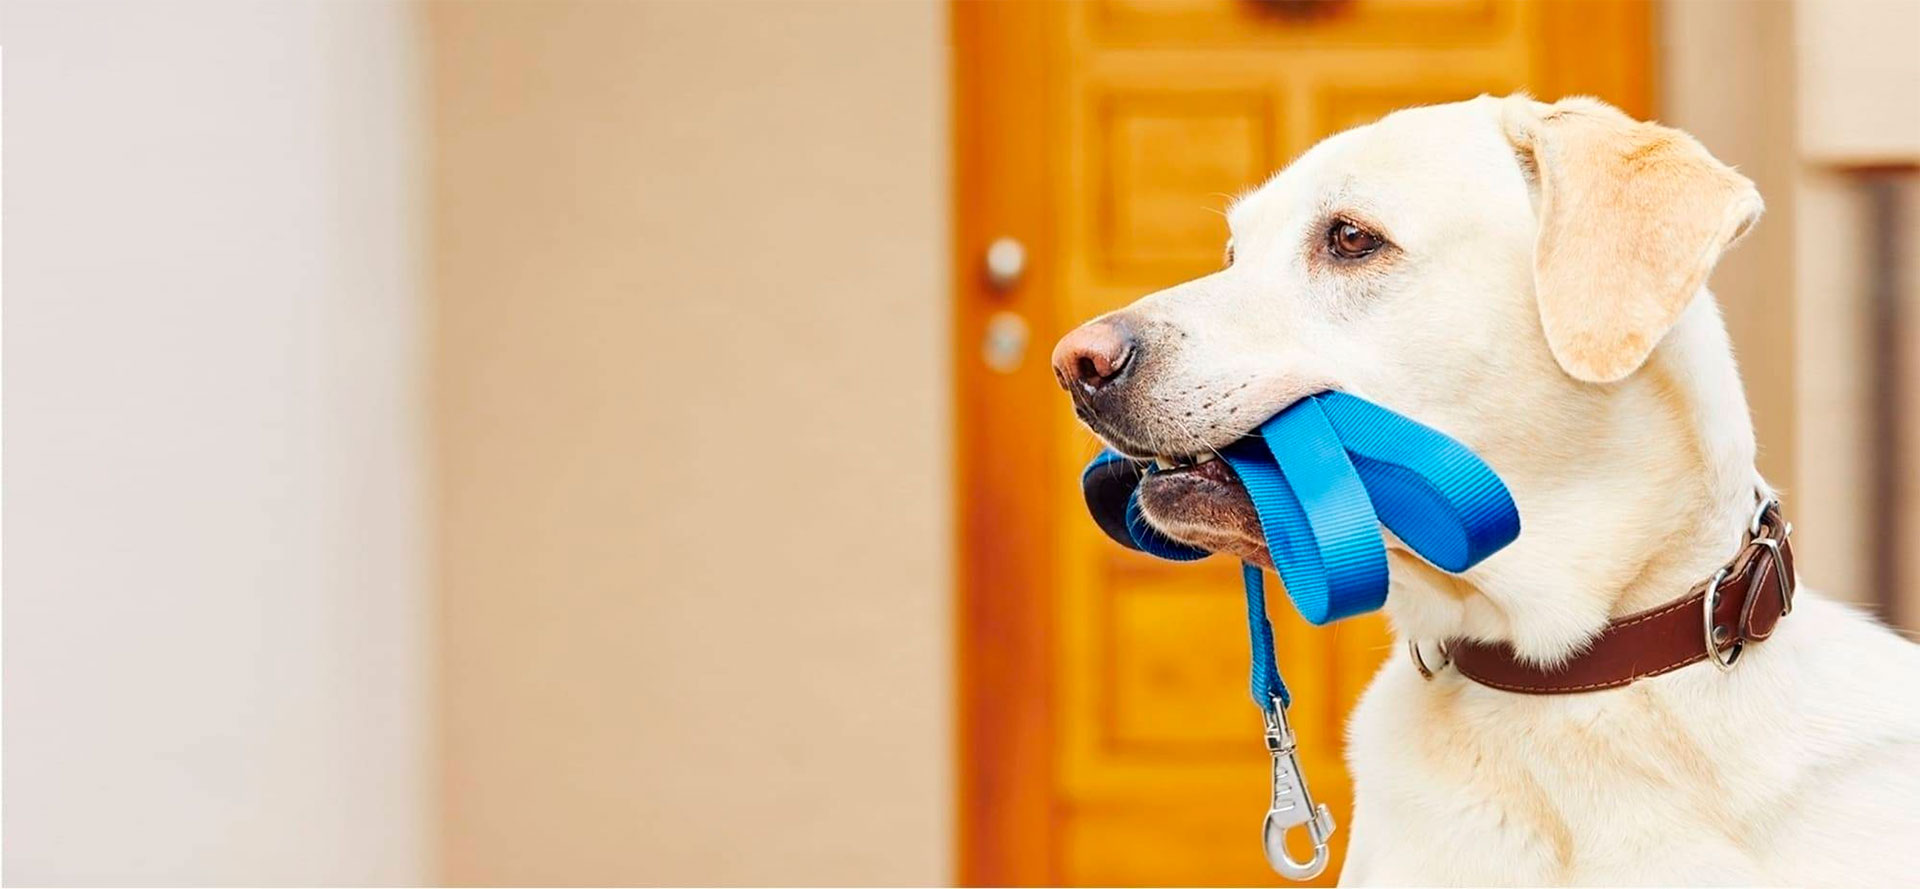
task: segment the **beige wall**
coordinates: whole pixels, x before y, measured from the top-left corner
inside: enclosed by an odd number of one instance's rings
[[[927,883],[947,880],[950,837],[948,441],[944,8],[936,3],[527,3],[439,3],[428,10],[436,172],[432,184],[443,693],[445,877],[459,883]]]
[[[1795,160],[1790,150],[1794,129],[1791,66],[1776,62],[1791,42],[1791,6],[1782,2],[1705,2],[1678,0],[1660,5],[1658,117],[1697,136],[1714,154],[1754,180],[1768,206],[1762,221],[1721,263],[1710,281],[1732,337],[1754,417],[1759,467],[1768,480],[1786,493],[1788,509],[1797,508],[1798,409],[1794,373],[1797,340],[1794,335],[1793,291]]]
[[[1860,603],[1896,600],[1896,616],[1905,628],[1920,627],[1920,551],[1912,545],[1920,531],[1920,461],[1907,446],[1903,480],[1873,478],[1866,443],[1874,434],[1871,398],[1877,368],[1872,358],[1872,246],[1881,234],[1872,225],[1868,184],[1904,178],[1905,244],[1895,249],[1907,260],[1899,278],[1904,281],[1906,443],[1920,441],[1920,275],[1920,89],[1920,58],[1913,35],[1920,34],[1920,3],[1909,0],[1797,0],[1794,9],[1794,50],[1799,126],[1791,144],[1799,161],[1796,185],[1796,330],[1804,348],[1796,371],[1806,412],[1801,431],[1806,530],[1801,562],[1808,578]],[[1899,591],[1872,589],[1874,549],[1889,546],[1905,558]],[[1890,485],[1906,503],[1893,528],[1875,527],[1869,492]]]
[[[1920,84],[1920,2],[1913,0],[1795,0],[1793,37],[1800,124],[1796,138],[1799,154],[1813,164],[1829,166],[1848,164],[1913,166],[1920,163],[1920,99],[1914,91]]]
[[[409,885],[431,879],[428,652],[419,229],[415,19],[403,5],[329,2],[9,2],[0,11],[6,70],[5,585],[5,882],[23,885]]]
[[[1761,442],[1760,468],[1787,494],[1803,579],[1833,596],[1869,604],[1883,595],[1869,586],[1872,549],[1879,546],[1904,547],[1893,530],[1870,526],[1866,491],[1895,481],[1869,478],[1866,443],[1870,437],[1867,249],[1875,233],[1867,226],[1867,205],[1856,177],[1862,168],[1909,167],[1908,204],[1920,204],[1920,183],[1911,172],[1920,159],[1920,60],[1911,40],[1920,6],[1911,0],[1796,0],[1790,3],[1668,2],[1663,7],[1663,117],[1691,131],[1757,182],[1770,207],[1760,227],[1723,264],[1713,281],[1734,335]],[[1908,590],[1907,623],[1920,613],[1920,590]],[[1909,528],[1920,527],[1920,505],[1910,507]],[[1908,220],[1920,219],[1920,206],[1909,206]],[[1920,291],[1908,303],[1920,307]]]

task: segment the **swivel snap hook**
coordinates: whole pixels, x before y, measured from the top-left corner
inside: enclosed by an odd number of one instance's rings
[[[1297,755],[1295,738],[1281,701],[1272,698],[1270,708],[1264,708],[1265,741],[1273,761],[1272,798],[1263,826],[1264,852],[1270,866],[1284,878],[1298,882],[1312,879],[1323,872],[1329,860],[1329,839],[1336,828],[1333,819],[1325,804],[1316,804],[1308,791]],[[1314,848],[1312,859],[1304,862],[1294,860],[1286,847],[1286,835],[1292,828],[1306,826]]]

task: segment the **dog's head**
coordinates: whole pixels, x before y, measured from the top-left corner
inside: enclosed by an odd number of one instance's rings
[[[1222,462],[1204,460],[1304,395],[1331,388],[1353,392],[1446,431],[1480,453],[1506,477],[1582,472],[1587,432],[1609,422],[1611,384],[1635,374],[1692,301],[1721,253],[1757,219],[1762,204],[1752,185],[1680,131],[1631,119],[1605,103],[1577,98],[1549,105],[1518,96],[1406,110],[1325,140],[1231,207],[1225,268],[1089,322],[1060,340],[1052,363],[1079,416],[1115,449],[1129,456],[1195,466],[1151,475],[1139,489],[1146,519],[1175,539],[1270,564],[1251,503]]]

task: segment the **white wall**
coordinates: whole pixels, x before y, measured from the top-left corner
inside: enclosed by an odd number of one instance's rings
[[[11,883],[402,883],[428,879],[426,636],[420,458],[413,11],[394,3],[7,3],[0,25],[6,69],[5,336],[4,878]]]

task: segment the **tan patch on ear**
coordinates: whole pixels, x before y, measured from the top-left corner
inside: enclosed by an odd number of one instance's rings
[[[1722,252],[1751,226],[1764,207],[1751,182],[1711,156],[1696,140],[1679,130],[1633,120],[1612,107],[1592,99],[1569,99],[1551,106],[1512,97],[1503,110],[1503,127],[1538,189],[1539,230],[1535,260],[1535,284],[1543,328],[1554,357],[1571,376],[1591,382],[1612,382],[1637,370],[1702,286]]]

